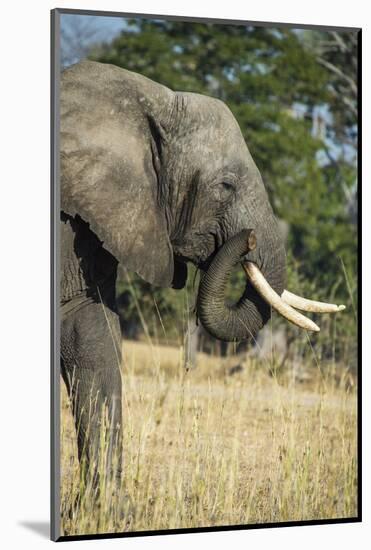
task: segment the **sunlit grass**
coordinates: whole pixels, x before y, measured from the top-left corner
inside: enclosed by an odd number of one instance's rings
[[[245,358],[242,371],[230,376],[229,368],[241,362],[241,357],[234,355],[223,359],[200,354],[197,368],[186,372],[182,365],[182,349],[128,341],[124,343],[123,378],[123,399],[125,472],[122,487],[114,493],[104,479],[98,502],[91,499],[92,487],[88,485],[83,497],[79,499],[80,482],[73,423],[65,390],[62,396],[62,472],[61,501],[62,529],[64,534],[151,530],[209,526],[353,517],[357,514],[356,411],[356,381],[343,366],[333,362],[327,366],[320,363],[311,368],[311,380],[302,384],[298,380],[290,363],[278,374],[272,364]]]

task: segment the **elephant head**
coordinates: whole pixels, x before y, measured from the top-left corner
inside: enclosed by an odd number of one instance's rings
[[[175,92],[140,75],[109,65],[91,62],[83,62],[63,71],[61,83],[61,208],[71,216],[78,215],[87,222],[106,248],[124,265],[152,284],[182,288],[186,279],[186,263],[191,262],[203,270],[197,304],[199,318],[210,333],[223,340],[241,340],[255,334],[269,319],[272,305],[292,321],[316,330],[316,325],[305,324],[305,318],[291,308],[289,303],[301,309],[308,309],[308,303],[293,303],[297,297],[285,292],[286,262],[283,242],[260,174],[250,154],[236,120],[226,105],[219,100],[198,94]],[[231,307],[225,304],[225,289],[231,269],[238,262],[243,262],[248,276],[245,290],[239,302]]]

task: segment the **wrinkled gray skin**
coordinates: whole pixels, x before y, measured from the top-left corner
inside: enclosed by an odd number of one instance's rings
[[[73,402],[80,459],[85,458],[91,467],[97,455],[98,410],[106,406],[110,422],[110,448],[121,448],[121,394],[119,326],[115,305],[115,281],[118,262],[152,284],[164,287],[182,288],[186,280],[186,262],[192,262],[209,275],[198,299],[198,315],[211,334],[224,340],[236,340],[255,335],[269,318],[270,310],[248,284],[240,302],[231,308],[224,304],[225,286],[230,270],[245,254],[244,238],[248,229],[255,229],[258,247],[246,257],[256,263],[272,286],[280,295],[283,291],[285,275],[285,253],[261,177],[244,141],[238,124],[225,104],[213,98],[191,93],[174,92],[144,77],[110,65],[84,62],[63,71],[61,82],[61,216],[62,257],[61,290],[62,314],[61,355],[62,374]]]

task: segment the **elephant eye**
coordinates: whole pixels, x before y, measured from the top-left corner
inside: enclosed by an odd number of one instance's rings
[[[221,184],[224,189],[228,191],[232,191],[234,190],[234,186],[229,182],[225,181],[222,181]]]
[[[225,203],[233,198],[235,189],[235,185],[228,180],[218,180],[220,181],[215,184],[214,184],[213,188],[215,195],[215,196],[219,202]]]

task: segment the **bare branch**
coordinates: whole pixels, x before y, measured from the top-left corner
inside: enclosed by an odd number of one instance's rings
[[[319,63],[348,83],[352,91],[356,96],[357,94],[357,84],[354,79],[353,79],[347,75],[338,67],[329,62],[322,58],[323,57],[318,56],[317,59]]]
[[[355,116],[356,117],[357,117],[358,111],[357,104],[346,96],[343,96],[342,99],[343,101],[349,108]]]
[[[341,51],[344,52],[345,52],[349,49],[347,45],[344,41],[339,32],[334,31],[330,33],[332,35],[339,46]]]

